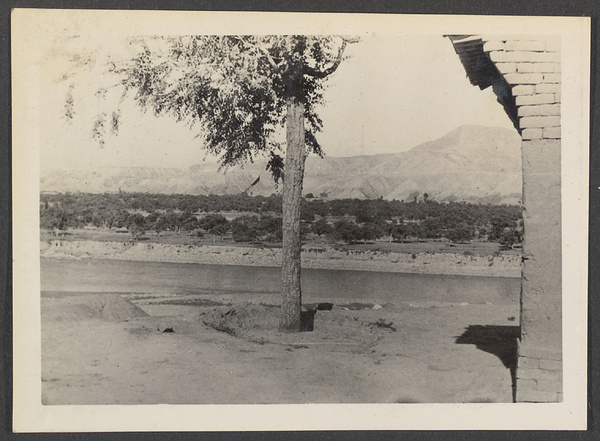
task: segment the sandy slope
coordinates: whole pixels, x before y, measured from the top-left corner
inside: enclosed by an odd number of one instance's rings
[[[99,300],[97,296],[73,293],[67,295],[54,293],[42,297],[42,389],[44,404],[264,403],[373,402],[511,402],[512,396],[510,367],[515,353],[518,306],[478,305],[443,305],[418,307],[387,305],[380,309],[345,310],[342,303],[336,303],[332,311],[318,311],[314,331],[300,334],[279,334],[276,330],[278,308],[258,303],[213,306],[223,300],[213,296],[185,305],[135,300],[137,306],[116,295]],[[221,319],[230,327],[229,333],[217,331],[213,326]],[[175,332],[161,332],[170,327]]]

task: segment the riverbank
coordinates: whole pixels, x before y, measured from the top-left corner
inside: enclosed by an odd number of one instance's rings
[[[304,268],[339,270],[353,270],[406,273],[496,277],[520,277],[520,255],[493,255],[487,256],[452,253],[403,253],[368,250],[337,250],[327,246],[318,247],[308,246],[302,250],[302,264]],[[77,259],[110,259],[163,262],[280,267],[281,250],[276,248],[254,248],[217,245],[181,245],[134,242],[108,242],[85,240],[79,241],[54,239],[41,241],[40,254],[42,258]]]

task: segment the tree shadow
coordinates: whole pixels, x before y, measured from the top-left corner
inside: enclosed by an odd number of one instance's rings
[[[520,326],[475,325],[471,325],[466,328],[464,333],[456,338],[455,344],[473,344],[479,349],[497,356],[502,362],[504,366],[510,370],[512,385],[513,402],[515,401],[516,395],[516,377],[517,357],[518,339],[520,336]]]

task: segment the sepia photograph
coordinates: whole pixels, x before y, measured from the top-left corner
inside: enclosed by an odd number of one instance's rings
[[[51,10],[15,10],[13,18],[14,373],[14,418],[16,431],[431,429],[582,429],[586,425],[587,205],[590,19],[557,17],[425,16]]]

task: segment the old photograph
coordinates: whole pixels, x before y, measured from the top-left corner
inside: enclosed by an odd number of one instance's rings
[[[346,428],[575,428],[586,422],[586,209],[589,70],[589,20],[570,18],[447,17],[447,22],[411,18],[312,14],[204,13],[21,10],[13,14],[14,44],[31,51],[12,51],[15,82],[15,215],[26,220],[15,231],[15,309],[15,420],[22,431],[323,429]],[[169,412],[204,417],[179,423]],[[232,427],[226,421],[231,412],[239,416]],[[66,416],[71,412],[82,412],[76,422]],[[306,415],[301,426],[291,414]],[[431,419],[441,411],[454,417]]]

